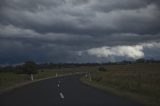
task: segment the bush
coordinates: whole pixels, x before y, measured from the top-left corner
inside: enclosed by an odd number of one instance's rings
[[[103,72],[107,70],[103,67],[101,67],[97,70],[102,71],[103,71]]]
[[[100,76],[96,76],[92,78],[94,79],[92,80],[96,80],[94,81],[98,82],[102,80],[102,77]]]
[[[25,62],[24,66],[23,69],[24,67],[24,72],[27,74],[37,74],[38,72],[37,68],[37,64],[33,61],[29,61]]]

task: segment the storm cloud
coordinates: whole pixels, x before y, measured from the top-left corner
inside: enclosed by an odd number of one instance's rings
[[[34,60],[38,62],[64,62],[97,62],[101,61],[105,62],[110,61],[111,58],[118,59],[127,59],[150,58],[160,59],[159,53],[160,53],[159,47],[160,39],[160,4],[159,0],[100,0],[1,0],[0,9],[0,64],[10,64],[19,63],[23,62],[27,60]]]

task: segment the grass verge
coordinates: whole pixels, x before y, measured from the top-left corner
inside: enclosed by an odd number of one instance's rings
[[[70,69],[70,71],[67,67],[66,69],[62,69],[48,70],[43,70],[42,72],[42,70],[37,74],[34,75],[34,80],[32,81],[30,80],[30,76],[26,74],[18,74],[10,72],[2,73],[0,73],[0,94],[4,93],[5,92],[16,88],[21,86],[35,82],[42,80],[48,79],[50,78],[54,78],[58,77],[71,75],[75,74],[79,74],[86,71],[82,70],[78,70]]]
[[[117,95],[127,97],[146,105],[147,106],[160,106],[160,64],[134,64],[130,65],[112,65],[102,66],[106,68],[106,71],[104,72],[97,71],[96,73],[92,73],[91,75],[92,77],[92,81],[90,81],[90,78],[82,77],[81,80],[84,83],[97,88],[100,89],[101,89],[107,92],[110,92]]]

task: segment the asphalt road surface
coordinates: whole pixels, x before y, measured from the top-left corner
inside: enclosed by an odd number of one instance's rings
[[[104,93],[104,92],[86,85],[82,84],[79,80],[79,77],[81,77],[76,75],[74,76],[70,76],[57,78],[49,79],[37,82],[27,85],[21,87],[6,93],[0,95],[0,106],[143,106],[140,104],[135,102],[128,99],[113,95],[109,93]]]

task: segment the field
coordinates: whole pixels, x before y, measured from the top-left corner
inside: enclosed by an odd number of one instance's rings
[[[160,63],[140,63],[138,64],[115,65],[111,65],[91,66],[78,67],[70,68],[64,68],[48,70],[47,69],[39,70],[38,74],[34,75],[34,80],[41,79],[51,77],[55,77],[57,72],[58,76],[71,74],[75,74],[81,72],[86,72],[91,71],[91,77],[88,75],[81,78],[81,81],[85,83],[103,90],[107,92],[113,93],[117,95],[131,98],[144,104],[147,106],[160,106]],[[1,92],[6,89],[11,88],[16,86],[27,82],[31,82],[29,76],[25,74],[5,73],[0,73],[0,92]],[[103,67],[107,70],[105,71],[98,71],[99,67]]]
[[[121,96],[129,97],[133,99],[143,103],[147,105],[148,106],[160,106],[160,64],[158,63],[145,63],[147,64],[141,63],[143,64],[136,64],[118,65],[106,65],[102,67],[105,67],[106,71],[97,71],[96,73],[92,73],[91,82],[89,78],[83,77],[82,80],[83,82],[101,89],[105,90],[105,91],[114,93]]]
[[[22,84],[33,82],[30,80],[30,76],[26,74],[16,74],[11,72],[8,72],[4,73],[0,73],[0,93],[6,90],[7,89],[11,89],[16,87],[19,86],[24,85]],[[34,75],[34,80],[42,79],[52,77],[56,77],[56,75],[57,73],[57,76],[61,76],[71,74],[76,74],[80,72],[86,72],[88,68],[84,67],[80,67],[78,68],[68,68],[52,69],[47,69],[39,70],[39,73]],[[93,71],[93,68],[92,69]]]

